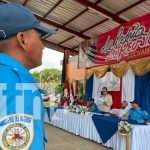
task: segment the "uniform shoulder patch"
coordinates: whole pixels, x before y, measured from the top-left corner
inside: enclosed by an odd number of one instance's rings
[[[23,150],[28,150],[32,142],[34,135],[33,118],[33,116],[25,114],[12,114],[0,119],[0,147],[5,150],[10,150],[14,149],[16,150],[20,150],[25,149]]]

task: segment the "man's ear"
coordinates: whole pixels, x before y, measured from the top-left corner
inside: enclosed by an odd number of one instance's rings
[[[25,32],[20,32],[19,33],[18,32],[16,36],[19,46],[24,50],[28,49],[27,48],[27,36]]]

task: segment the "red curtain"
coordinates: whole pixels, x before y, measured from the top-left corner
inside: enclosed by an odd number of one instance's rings
[[[68,81],[65,85],[65,87],[67,90],[68,95],[66,96],[70,98],[70,87]]]
[[[113,100],[113,104],[111,108],[121,108],[121,104],[122,92],[122,78],[120,78],[120,91],[111,91],[110,93],[111,95]]]

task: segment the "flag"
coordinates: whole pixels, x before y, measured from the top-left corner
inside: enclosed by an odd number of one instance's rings
[[[65,78],[66,74],[65,76],[66,72],[66,68],[65,64],[66,66],[65,57],[65,52],[64,50],[64,55],[62,65],[62,72],[61,83],[65,83],[65,82],[66,76]]]
[[[70,102],[70,92],[69,83],[67,83],[65,84],[64,95],[65,101],[64,106],[69,106]]]
[[[70,90],[69,83],[67,83],[65,84],[64,97],[65,97],[69,99],[70,99]]]
[[[70,91],[70,96],[71,104],[74,100],[74,95],[73,84],[71,82]]]
[[[86,81],[86,85],[85,89],[86,87],[85,92],[85,101],[86,101],[90,98],[92,98],[93,86],[93,75],[88,79]]]

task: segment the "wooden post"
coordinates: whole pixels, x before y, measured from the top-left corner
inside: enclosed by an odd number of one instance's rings
[[[126,133],[126,150],[129,150],[129,133]]]
[[[118,145],[119,141],[118,143],[119,139],[119,135],[124,136],[125,136],[126,140],[126,150],[127,150],[131,149],[129,147],[129,138],[130,134],[128,133],[121,133],[117,132],[117,133],[116,137],[117,135],[116,143],[116,149],[118,150]]]
[[[64,52],[65,56],[65,69],[66,67],[65,73],[66,77],[65,75],[65,81],[68,81],[69,79],[68,74],[68,70],[67,66],[69,57],[69,50],[67,49],[65,49],[65,54]]]

